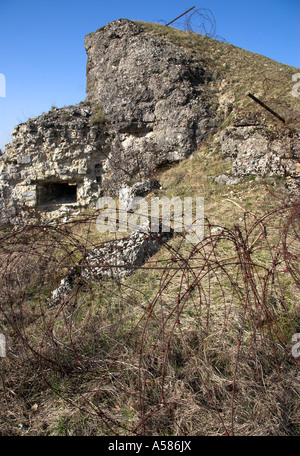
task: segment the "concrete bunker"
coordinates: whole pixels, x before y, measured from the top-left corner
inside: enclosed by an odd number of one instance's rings
[[[71,204],[77,202],[77,184],[73,182],[48,182],[37,185],[37,202],[38,206],[58,205]]]

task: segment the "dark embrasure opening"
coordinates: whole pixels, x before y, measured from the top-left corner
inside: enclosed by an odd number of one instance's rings
[[[37,202],[39,206],[55,204],[63,205],[62,204],[77,203],[77,185],[69,182],[65,183],[47,183],[38,185],[37,190]]]

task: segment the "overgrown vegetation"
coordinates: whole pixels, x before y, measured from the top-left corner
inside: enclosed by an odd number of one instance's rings
[[[80,217],[72,221],[50,225],[37,214],[1,233],[1,277],[0,298],[1,331],[7,336],[7,357],[0,360],[1,402],[0,433],[6,435],[287,435],[299,433],[299,365],[291,353],[291,336],[300,331],[299,308],[299,203],[279,202],[271,192],[284,191],[284,181],[270,178],[268,182],[246,180],[231,186],[218,185],[212,178],[230,167],[217,154],[203,149],[199,154],[163,172],[160,177],[163,188],[158,195],[204,195],[206,203],[205,238],[197,245],[190,245],[179,233],[139,270],[122,282],[88,280],[77,284],[67,297],[53,307],[49,299],[52,291],[73,265],[79,266],[87,248],[102,245],[103,239],[95,228],[96,213]]]
[[[105,125],[107,121],[107,120],[102,110],[102,108],[100,104],[96,104],[92,106],[92,115],[90,120],[90,124],[93,125]]]
[[[232,164],[222,158],[211,137],[196,154],[171,168],[158,170],[157,177],[162,187],[155,196],[203,196],[205,201],[205,237],[197,246],[187,242],[183,233],[179,233],[142,267],[122,281],[84,279],[77,281],[73,289],[56,304],[51,301],[51,293],[73,266],[80,271],[88,249],[101,246],[104,240],[114,238],[114,233],[105,236],[96,230],[97,212],[84,213],[67,222],[60,220],[50,223],[44,215],[28,209],[26,218],[20,217],[12,227],[2,228],[0,235],[0,332],[6,335],[8,356],[0,359],[0,435],[298,435],[300,428],[299,358],[292,357],[292,335],[300,332],[299,306],[300,290],[299,250],[300,203],[296,196],[287,191],[288,179],[272,177],[261,179],[251,175],[231,185],[218,184],[215,178],[222,174],[230,174]],[[285,115],[291,112],[291,128],[297,116],[289,82],[295,70],[238,48],[206,37],[154,24],[143,24],[145,29],[189,50],[195,58],[224,78],[224,93],[234,96],[234,108],[226,122],[232,122],[250,111],[261,116],[261,111],[244,94],[250,89]],[[94,125],[106,123],[101,108],[98,104],[90,121]],[[270,126],[274,119],[267,117]]]
[[[210,70],[218,77],[223,79],[221,91],[233,100],[233,110],[226,122],[237,122],[241,119],[249,118],[251,121],[272,123],[278,127],[278,121],[250,99],[246,94],[250,91],[286,119],[286,125],[296,129],[300,122],[299,102],[292,94],[292,77],[299,69],[276,62],[264,56],[253,53],[227,43],[213,39],[207,36],[153,23],[138,22],[145,30],[178,46],[189,52],[195,60],[203,64],[206,70]]]

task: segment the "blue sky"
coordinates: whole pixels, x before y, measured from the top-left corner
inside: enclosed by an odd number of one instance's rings
[[[192,6],[199,8],[208,8],[213,12],[217,26],[216,33],[232,44],[292,66],[300,68],[300,0],[206,0],[200,1],[180,0],[152,0],[147,2],[134,0],[0,0],[0,73],[4,74],[6,82],[6,97],[0,97],[0,148],[4,150],[4,145],[11,140],[11,134],[14,126],[51,109],[52,105],[59,107],[77,103],[85,99],[85,79],[86,53],[84,47],[84,39],[85,35],[116,19],[124,18],[155,22],[162,20],[169,21]],[[180,28],[180,21],[172,25]]]

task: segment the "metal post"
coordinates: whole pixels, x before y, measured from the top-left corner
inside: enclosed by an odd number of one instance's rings
[[[179,16],[177,17],[173,20],[167,24],[165,25],[168,26],[179,19],[180,18],[195,8],[195,6],[194,6]]]
[[[249,91],[248,96],[260,105],[265,109],[272,114],[277,118],[284,123],[285,123],[285,119],[278,114],[272,109],[270,108],[264,103],[252,94]]]

